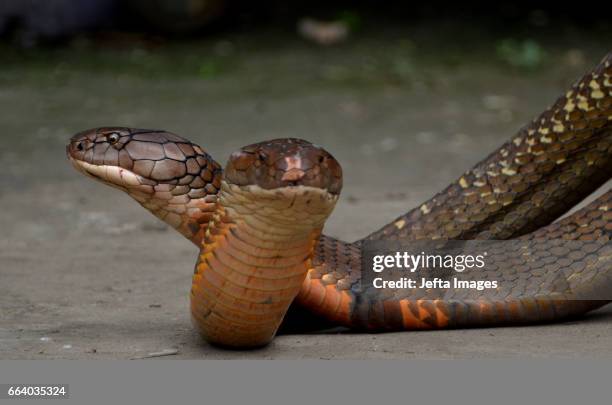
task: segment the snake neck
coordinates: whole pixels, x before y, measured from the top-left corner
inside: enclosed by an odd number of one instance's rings
[[[217,197],[216,189],[209,193],[205,188],[193,189],[178,185],[162,184],[147,187],[146,191],[139,188],[129,188],[124,191],[154,215],[166,223],[188,239],[197,246],[200,246],[209,222],[212,218],[216,208]]]
[[[335,205],[336,197],[314,188],[300,187],[273,190],[265,190],[256,186],[239,187],[223,182],[217,208],[209,225],[193,279],[191,298],[192,320],[207,341],[225,346],[248,347],[265,345],[272,340],[289,306],[297,295],[311,266],[311,256],[326,219]]]

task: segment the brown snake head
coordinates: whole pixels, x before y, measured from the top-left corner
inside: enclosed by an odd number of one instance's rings
[[[174,134],[163,131],[114,127],[105,127],[83,131],[73,136],[66,148],[68,158],[77,170],[106,184],[125,191],[155,215],[176,229],[195,243],[199,243],[206,225],[212,214],[221,182],[222,169],[203,149],[186,139]]]
[[[342,187],[342,168],[332,155],[322,148],[304,140],[292,138],[285,138],[267,141],[246,146],[231,155],[225,170],[225,180],[238,186],[253,185],[269,190],[284,187],[300,186],[311,187],[325,190],[331,194],[338,195]]]

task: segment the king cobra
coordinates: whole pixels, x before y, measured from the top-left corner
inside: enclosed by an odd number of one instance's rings
[[[191,313],[194,324],[208,342],[231,347],[254,347],[270,343],[288,313],[307,313],[325,324],[372,332],[508,325],[555,321],[582,314],[606,304],[612,283],[612,251],[607,243],[612,235],[612,189],[587,206],[561,219],[566,212],[610,179],[612,164],[612,52],[552,105],[508,141],[434,197],[360,241],[348,243],[320,233],[338,198],[343,181],[339,163],[322,148],[299,139],[279,139],[247,146],[231,155],[224,171],[203,148],[184,138],[165,131],[109,127],[86,130],[72,137],[67,147],[68,158],[78,171],[125,192],[200,248],[191,289]],[[471,240],[505,240],[509,239],[537,243],[548,240],[599,241],[584,252],[568,252],[558,248],[540,252],[543,259],[526,264],[512,260],[511,252],[501,256],[479,276],[497,278],[506,286],[491,294],[408,289],[382,290],[362,285],[362,248],[369,241]],[[549,282],[551,273],[564,271],[565,288]]]

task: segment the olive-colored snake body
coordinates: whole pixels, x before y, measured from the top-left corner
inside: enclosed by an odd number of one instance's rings
[[[587,312],[608,302],[612,284],[612,253],[608,242],[612,235],[612,191],[608,191],[589,205],[559,221],[554,221],[608,180],[612,171],[612,53],[545,111],[501,147],[437,195],[361,241],[348,243],[320,234],[338,198],[342,183],[340,166],[328,152],[305,141],[293,139],[274,140],[245,147],[231,156],[225,171],[202,148],[181,137],[167,132],[113,127],[93,129],[74,135],[66,151],[77,170],[122,190],[201,248],[192,283],[191,306],[193,321],[209,342],[235,347],[260,346],[272,340],[290,306],[301,308],[334,325],[371,331],[406,330],[512,324],[552,321]],[[487,295],[478,291],[407,289],[377,289],[362,283],[362,257],[364,244],[377,241],[462,240],[509,240],[517,241],[514,251],[498,251],[484,271],[472,277],[497,278],[502,286]],[[586,244],[576,251],[561,245],[551,248],[550,241],[574,241]],[[540,256],[532,260],[517,260],[531,252]]]

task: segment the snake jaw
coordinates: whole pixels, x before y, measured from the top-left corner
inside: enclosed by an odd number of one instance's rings
[[[87,170],[87,166],[94,166],[87,163],[73,158],[69,156],[67,156],[72,166],[79,172],[86,176],[104,184],[117,188],[124,189],[115,185],[109,183],[94,170]]]
[[[129,192],[130,189],[138,189],[138,186],[150,184],[150,181],[130,171],[117,166],[103,165],[95,165],[69,157],[69,159],[73,166],[78,171],[94,179],[112,187],[117,188],[123,191]]]

